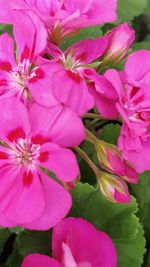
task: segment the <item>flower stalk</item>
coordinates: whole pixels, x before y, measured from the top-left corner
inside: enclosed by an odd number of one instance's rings
[[[92,169],[96,176],[97,178],[101,173],[101,172],[94,163],[84,151],[78,146],[77,146],[73,148],[75,149],[74,150],[79,154],[81,158],[85,160],[91,169]]]
[[[97,140],[99,139],[87,129],[86,130],[86,140],[90,142],[95,145],[96,143],[100,141],[101,140]]]
[[[85,119],[83,118],[90,119],[103,119],[103,118],[100,114],[90,113],[91,112],[87,113],[81,118]]]

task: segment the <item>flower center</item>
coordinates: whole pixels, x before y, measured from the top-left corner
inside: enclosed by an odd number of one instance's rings
[[[143,121],[144,119],[142,115],[142,113],[144,110],[143,102],[144,98],[144,96],[142,90],[139,90],[141,89],[133,86],[129,86],[129,85],[124,89],[126,90],[126,94],[123,100],[123,106],[125,109],[127,114],[130,121],[139,121],[139,120]]]
[[[15,160],[19,166],[27,167],[29,169],[27,170],[32,170],[36,168],[37,165],[37,161],[40,155],[40,152],[41,146],[36,144],[32,144],[30,140],[29,139],[25,139],[19,138],[17,142],[10,145],[9,150],[10,159]]]
[[[66,56],[64,55],[62,56],[61,61],[65,67],[66,69],[70,69],[70,70],[74,71],[79,69],[81,65],[80,62],[80,60],[75,60],[73,57],[73,51],[69,51],[69,52]]]
[[[11,71],[10,76],[10,84],[9,84],[12,89],[12,90],[15,94],[18,97],[25,101],[26,100],[31,98],[31,96],[30,92],[27,87],[26,82],[28,80],[32,78],[36,75],[34,71],[31,71],[30,67],[31,67],[30,61],[28,59],[24,59],[23,62],[18,65],[17,68],[15,68]]]

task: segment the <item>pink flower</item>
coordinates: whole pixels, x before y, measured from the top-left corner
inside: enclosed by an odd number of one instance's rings
[[[23,9],[33,10],[38,15],[45,25],[48,30],[49,38],[51,38],[55,41],[58,41],[65,37],[69,34],[75,34],[80,28],[87,27],[113,21],[117,19],[116,18],[117,0],[82,0],[75,1],[65,0],[60,1],[58,0],[41,1],[35,0],[36,1],[28,0],[7,0],[7,4],[5,0],[1,0],[0,5],[0,23],[12,24],[13,22],[12,14],[12,10],[20,9],[25,10]]]
[[[137,172],[142,172],[150,169],[150,159],[149,155],[150,149],[150,133],[149,129],[150,123],[150,92],[149,88],[150,80],[150,51],[145,50],[141,50],[136,52],[129,56],[125,64],[125,71],[120,73],[115,70],[110,70],[105,73],[105,77],[109,80],[116,89],[119,99],[118,103],[116,105],[116,111],[121,117],[123,121],[123,126],[121,131],[121,135],[119,139],[119,148],[123,153],[123,157],[130,162],[135,166]]]
[[[79,171],[76,159],[72,151],[65,147],[75,146],[81,142],[84,138],[84,128],[80,119],[70,110],[59,105],[52,108],[45,108],[35,103],[30,108],[28,113],[25,106],[17,98],[13,98],[5,99],[0,101],[0,119],[1,123],[0,132],[0,141],[1,139],[0,153],[0,225],[10,227],[19,225],[29,229],[36,229],[43,230],[48,229],[58,223],[67,213],[71,206],[71,196],[62,186],[44,173],[43,168],[47,169],[51,172],[55,174],[60,183],[70,182],[76,179]]]
[[[31,12],[27,14],[25,12],[15,11],[13,19],[14,23],[14,34],[16,42],[17,47],[16,58],[14,58],[14,41],[6,32],[0,36],[0,98],[15,96],[21,99],[23,102],[28,103],[28,101],[33,99],[43,105],[47,105],[49,102],[51,105],[55,105],[58,103],[51,93],[47,81],[47,75],[50,71],[47,64],[37,66],[35,61],[38,55],[41,54],[47,45],[47,33],[43,24],[38,18],[35,13]]]
[[[51,61],[43,59],[40,59],[40,63],[49,62],[49,67],[51,70],[48,79],[48,83],[50,87],[55,98],[60,102],[69,107],[74,111],[80,116],[84,114],[94,106],[94,99],[97,106],[101,111],[105,115],[109,114],[109,107],[108,103],[113,106],[115,106],[114,102],[118,98],[117,94],[115,90],[111,84],[105,77],[101,76],[91,67],[90,63],[99,58],[104,52],[107,47],[107,41],[104,36],[94,40],[90,39],[79,42],[72,46],[64,52],[57,47],[53,44],[49,42],[48,44],[47,51],[48,54],[54,57]],[[116,112],[114,115],[111,110],[112,117],[116,116]]]
[[[93,107],[95,102],[95,104],[98,110],[104,117],[116,118],[117,114],[115,106],[118,99],[118,96],[112,84],[104,77],[100,75],[95,71],[94,67],[105,63],[105,57],[107,62],[108,59],[112,61],[117,56],[119,61],[127,52],[129,47],[133,41],[134,37],[134,31],[125,23],[114,28],[109,34],[94,40],[89,39],[78,42],[70,47],[64,52],[53,44],[49,42],[47,48],[46,52],[54,58],[50,61],[43,60],[43,62],[50,62],[50,66],[49,83],[54,95],[57,100],[73,109],[78,115],[82,115]],[[124,41],[121,48],[121,41],[115,36],[119,35],[124,36]],[[62,91],[62,84],[66,85]],[[98,60],[98,63],[93,61]]]
[[[110,64],[115,63],[121,60],[127,53],[130,47],[133,43],[135,38],[135,32],[128,23],[124,23],[115,27],[109,32],[105,35],[108,40],[108,47],[102,59],[102,62],[105,64]]]
[[[127,161],[123,159],[121,154],[118,150],[117,146],[107,143],[101,140],[95,144],[97,152],[98,158],[101,164],[107,171],[116,175],[120,177],[124,180],[130,183],[137,184],[138,182],[138,178],[137,174],[135,170],[131,164]]]
[[[52,252],[54,259],[47,256],[42,255],[38,254],[31,254],[26,256],[22,264],[22,267],[42,267],[40,266],[49,267],[110,267],[117,267],[117,253],[114,245],[109,237],[104,233],[96,229],[92,224],[87,221],[83,219],[77,218],[67,218],[54,227],[53,231],[52,240]]]

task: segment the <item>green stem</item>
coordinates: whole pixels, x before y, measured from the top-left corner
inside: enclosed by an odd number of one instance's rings
[[[87,118],[92,119],[98,118],[96,119],[103,119],[103,117],[99,114],[91,113],[87,113],[81,118],[86,118],[89,119]]]
[[[74,146],[74,149],[81,157],[82,158],[86,161],[89,166],[93,171],[95,174],[97,178],[101,172],[94,163],[89,157],[80,147],[76,146],[75,148]]]
[[[87,129],[86,130],[86,140],[94,144],[94,146],[96,142],[97,143],[99,141],[98,138]]]

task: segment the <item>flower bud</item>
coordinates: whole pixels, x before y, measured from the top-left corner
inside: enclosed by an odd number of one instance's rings
[[[114,175],[104,172],[102,172],[100,177],[99,178],[99,183],[100,189],[102,193],[106,199],[112,202],[123,203],[129,203],[130,201],[130,195],[128,191],[128,188],[125,182],[118,177]]]
[[[103,168],[112,173],[115,174],[120,177],[126,181],[130,183],[136,184],[138,181],[138,176],[135,170],[131,165],[130,163],[123,159],[121,154],[118,150],[117,146],[107,143],[103,141],[100,140],[95,144],[99,161]]]
[[[131,27],[131,26],[126,23],[122,23],[124,24],[119,25],[114,28],[104,36],[108,39],[108,46],[106,50],[104,55],[101,60],[102,60],[102,64],[112,64],[116,63],[122,59],[127,54],[130,47],[134,41],[135,37],[135,32]]]

